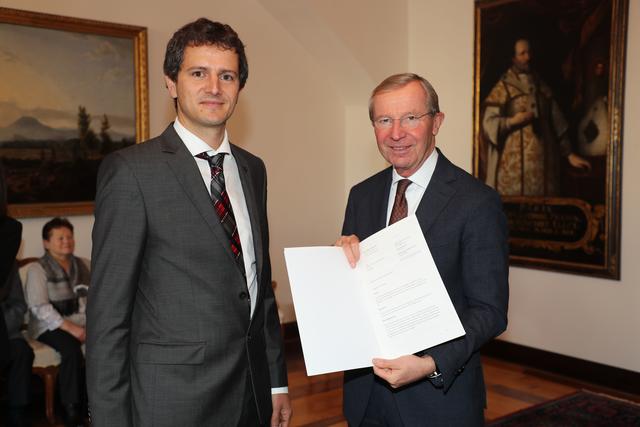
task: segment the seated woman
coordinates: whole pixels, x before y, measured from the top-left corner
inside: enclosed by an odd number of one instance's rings
[[[70,426],[82,425],[81,404],[86,393],[83,376],[84,359],[81,347],[85,340],[85,316],[86,290],[90,281],[90,268],[87,262],[73,255],[75,244],[72,225],[67,219],[55,218],[44,224],[42,234],[45,253],[37,262],[32,263],[27,272],[25,292],[30,314],[29,333],[38,340],[54,348],[61,356],[58,378],[60,391],[60,398],[66,413],[65,425]]]

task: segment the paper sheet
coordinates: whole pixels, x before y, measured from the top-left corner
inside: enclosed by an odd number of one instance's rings
[[[373,357],[393,358],[417,352],[458,337],[465,333],[440,277],[416,217],[410,216],[374,234],[360,244],[361,259],[354,270],[349,266],[341,247],[319,247],[285,248],[285,256],[308,376],[370,366]]]

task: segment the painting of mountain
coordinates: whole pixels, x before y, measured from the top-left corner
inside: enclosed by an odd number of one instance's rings
[[[146,28],[22,11],[0,7],[0,160],[5,168],[10,212],[17,216],[37,216],[54,214],[91,212],[98,168],[102,159],[112,152],[148,138],[146,55]],[[81,210],[59,210],[70,206],[82,206]]]

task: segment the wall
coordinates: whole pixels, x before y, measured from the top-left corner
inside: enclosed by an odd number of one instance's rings
[[[508,330],[501,338],[510,342],[640,372],[640,310],[636,307],[640,301],[640,264],[636,259],[640,234],[640,194],[634,186],[640,179],[640,170],[633,165],[640,159],[640,147],[635,142],[640,135],[640,122],[634,119],[640,115],[640,80],[634,77],[640,75],[640,3],[630,0],[623,138],[622,220],[621,277],[620,282],[590,277],[547,272],[521,268],[510,268],[511,291]],[[438,138],[438,144],[452,161],[471,172],[472,163],[473,29],[474,1],[444,2],[409,0],[409,47],[410,69],[430,77],[441,97],[441,108],[448,114]]]

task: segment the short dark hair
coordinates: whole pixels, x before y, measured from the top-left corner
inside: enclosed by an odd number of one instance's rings
[[[46,223],[43,227],[42,232],[42,236],[43,240],[47,240],[48,241],[51,236],[51,232],[55,229],[60,228],[65,228],[69,229],[73,233],[74,227],[66,218],[56,217]]]
[[[192,46],[214,45],[220,48],[232,50],[238,55],[239,61],[239,67],[240,89],[244,88],[248,75],[248,63],[243,44],[238,35],[229,25],[218,22],[214,22],[205,18],[201,18],[185,25],[175,32],[167,44],[163,68],[165,75],[175,82],[177,81],[177,77],[184,58],[185,47]]]

